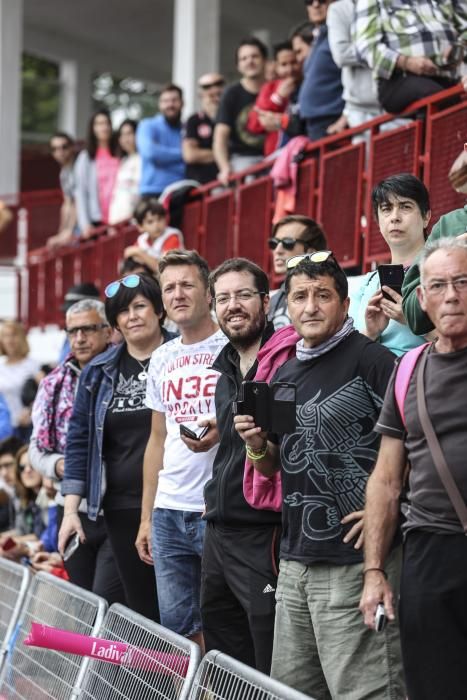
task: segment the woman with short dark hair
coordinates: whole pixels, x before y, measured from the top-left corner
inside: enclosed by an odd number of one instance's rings
[[[111,326],[120,331],[124,341],[93,359],[83,370],[68,431],[65,458],[65,472],[61,490],[65,497],[64,516],[59,537],[59,549],[62,553],[69,538],[77,531],[83,541],[84,535],[77,512],[81,499],[86,496],[89,516],[94,521],[102,507],[109,537],[125,592],[128,606],[146,617],[157,620],[158,616],[154,569],[140,560],[134,545],[140,522],[142,490],[143,458],[151,427],[151,411],[145,405],[147,372],[151,355],[156,348],[174,336],[161,327],[164,314],[159,284],[155,279],[144,275],[131,274],[110,284],[106,288],[106,316]]]

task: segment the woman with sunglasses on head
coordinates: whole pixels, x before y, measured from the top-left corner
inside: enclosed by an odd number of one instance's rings
[[[151,355],[156,348],[175,336],[162,329],[164,314],[159,284],[155,279],[144,275],[131,274],[108,285],[106,289],[105,312],[110,325],[121,332],[123,342],[93,359],[83,370],[68,431],[65,458],[65,473],[61,490],[65,498],[64,515],[59,537],[59,549],[62,553],[66,543],[76,531],[84,542],[84,537],[77,511],[82,498],[87,497],[88,517],[95,520],[101,508],[129,607],[149,618],[157,620],[158,616],[154,569],[141,561],[134,544],[139,527],[141,511],[143,458],[151,427],[151,412],[145,405],[147,372]]]
[[[284,278],[287,271],[287,262],[290,258],[302,253],[310,253],[316,250],[323,250],[327,248],[326,236],[318,224],[311,218],[300,215],[290,215],[282,218],[274,224],[272,231],[272,237],[268,239],[268,245],[272,253],[273,274],[274,279],[281,282],[279,289],[271,291],[271,298],[269,314],[269,320],[273,323],[275,330],[290,324],[290,320],[287,310],[287,303]]]
[[[109,209],[120,161],[117,155],[117,140],[112,128],[110,115],[107,110],[103,109],[94,113],[89,122],[85,148],[78,155],[75,166],[75,199],[78,223],[82,238],[89,238],[94,234],[96,226],[109,223]]]

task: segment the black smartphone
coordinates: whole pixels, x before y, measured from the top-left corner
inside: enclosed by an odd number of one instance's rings
[[[272,398],[271,425],[271,432],[279,434],[290,434],[295,432],[296,428],[296,385],[292,383],[282,382],[274,382],[270,387]]]
[[[401,295],[402,291],[402,286],[404,278],[404,268],[402,264],[385,264],[378,266],[378,272],[381,288],[385,285]],[[389,294],[383,291],[383,297],[391,301],[395,301],[389,296]]]
[[[199,435],[193,431],[183,424],[180,424],[179,428],[180,430],[180,435],[182,435],[193,440],[197,440],[198,441],[202,439],[207,433],[209,429],[209,425],[204,427],[201,431]]]
[[[270,399],[269,390],[269,386],[266,382],[244,381],[241,385],[237,402],[234,405],[234,411],[236,415],[249,415],[253,417],[255,421],[255,425],[259,427],[264,431],[269,431],[269,405]]]

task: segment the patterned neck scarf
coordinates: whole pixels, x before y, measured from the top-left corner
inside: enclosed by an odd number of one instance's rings
[[[299,361],[307,361],[320,356],[328,352],[341,342],[354,331],[354,322],[352,318],[348,317],[340,330],[336,332],[333,336],[319,345],[311,348],[304,347],[304,338],[299,340],[296,346],[296,356]]]

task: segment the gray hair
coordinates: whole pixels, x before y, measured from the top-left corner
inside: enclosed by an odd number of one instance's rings
[[[419,262],[420,276],[420,280],[423,285],[424,278],[424,268],[426,261],[430,258],[432,254],[438,250],[462,250],[467,253],[467,241],[463,239],[459,239],[458,237],[443,237],[427,243],[422,252]]]
[[[105,306],[103,302],[97,299],[89,298],[80,300],[75,303],[67,310],[66,315],[66,321],[68,322],[69,317],[75,314],[90,311],[96,311],[100,318],[103,323],[108,323],[105,312]]]

